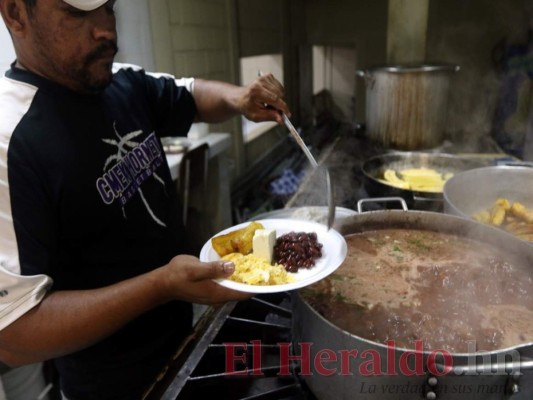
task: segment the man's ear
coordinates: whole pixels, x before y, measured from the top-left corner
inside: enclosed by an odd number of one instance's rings
[[[0,0],[0,12],[9,31],[13,36],[21,36],[25,35],[29,22],[29,18],[28,11],[25,4],[24,4],[23,0]]]

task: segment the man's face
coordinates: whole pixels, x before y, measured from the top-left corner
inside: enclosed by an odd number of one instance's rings
[[[79,10],[60,0],[39,0],[29,17],[28,37],[24,44],[27,50],[28,56],[20,60],[25,67],[73,90],[83,93],[97,93],[103,90],[111,80],[111,69],[114,57],[117,51],[116,23],[113,7],[116,0],[111,0],[102,6],[92,11],[87,12]]]

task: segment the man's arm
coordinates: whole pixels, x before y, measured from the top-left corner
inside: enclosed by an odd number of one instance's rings
[[[239,114],[243,115],[248,119],[255,122],[271,120],[283,124],[280,112],[291,114],[284,100],[284,88],[272,75],[268,74],[257,78],[253,83],[246,87],[237,86],[222,82],[196,79],[194,83],[193,95],[197,108],[197,120],[210,123],[216,123],[221,122]]]
[[[215,283],[212,279],[226,277],[234,271],[234,264],[221,262],[203,263],[193,256],[177,256],[166,265],[158,269],[131,279],[100,289],[81,291],[69,291],[53,292],[46,296],[41,303],[0,332],[0,361],[13,367],[57,357],[88,347],[113,333],[130,321],[151,309],[172,300],[182,300],[205,304],[215,304],[233,300],[242,300],[250,297],[250,295],[230,290]]]

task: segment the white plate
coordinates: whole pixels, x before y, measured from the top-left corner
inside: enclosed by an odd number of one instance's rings
[[[292,231],[299,232],[316,233],[318,241],[323,245],[322,250],[322,257],[316,260],[315,266],[309,269],[301,268],[295,275],[296,281],[288,284],[272,285],[251,285],[233,281],[228,279],[221,279],[216,281],[221,285],[238,291],[253,293],[271,293],[288,291],[304,287],[316,282],[326,277],[336,270],[342,263],[346,257],[347,253],[347,246],[344,237],[334,229],[327,230],[326,226],[318,223],[306,221],[287,219],[265,219],[255,221],[261,223],[265,229],[275,229],[277,237]],[[205,262],[216,261],[221,259],[212,246],[211,239],[204,244],[200,254],[200,260]],[[224,230],[214,236],[222,235],[241,228],[248,226],[251,222],[246,222]]]

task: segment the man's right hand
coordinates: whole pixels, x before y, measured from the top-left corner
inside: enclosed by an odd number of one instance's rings
[[[231,262],[217,261],[205,263],[195,257],[187,255],[180,255],[175,257],[165,266],[160,269],[157,273],[162,273],[164,292],[168,299],[177,299],[199,304],[216,304],[223,303],[234,300],[246,300],[253,296],[253,294],[240,292],[229,289],[216,283],[213,279],[228,278],[234,271],[234,264]]]

